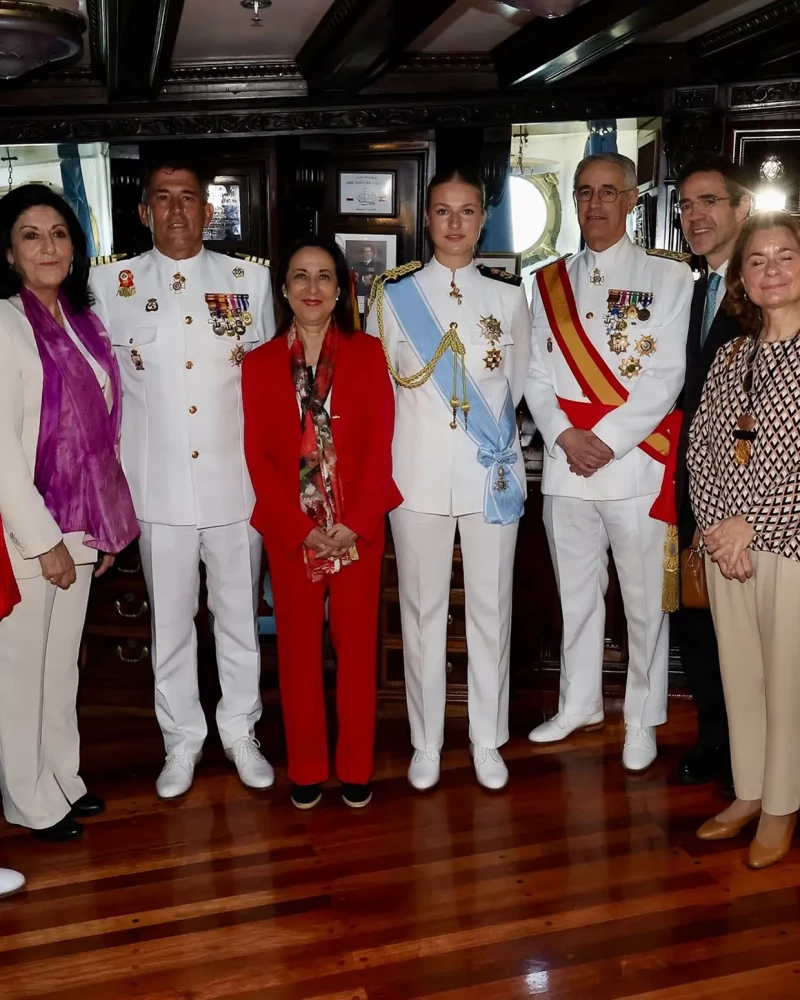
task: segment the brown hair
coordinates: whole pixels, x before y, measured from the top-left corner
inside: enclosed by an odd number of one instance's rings
[[[762,327],[762,316],[761,309],[747,297],[742,279],[742,269],[747,245],[755,233],[775,228],[784,228],[789,231],[800,249],[800,222],[788,213],[783,211],[757,212],[746,221],[738,237],[726,274],[727,294],[725,301],[725,307],[728,314],[737,319],[744,333],[752,337],[757,337]]]

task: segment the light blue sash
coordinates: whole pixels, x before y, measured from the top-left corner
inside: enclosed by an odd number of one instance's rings
[[[484,516],[487,523],[501,525],[516,522],[523,514],[525,497],[521,484],[511,468],[518,456],[514,448],[517,436],[516,418],[508,384],[499,423],[474,379],[468,374],[467,397],[470,407],[468,417],[459,409],[456,418],[469,437],[478,446],[477,459],[488,471],[484,499]],[[389,299],[396,317],[422,366],[428,364],[435,353],[443,335],[441,327],[415,276],[411,275],[396,283],[385,286],[384,293]],[[448,412],[452,416],[450,401],[452,394],[452,351],[448,351],[435,368],[432,378]]]

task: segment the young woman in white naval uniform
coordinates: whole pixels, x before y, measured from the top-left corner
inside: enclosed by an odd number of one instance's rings
[[[408,774],[411,785],[422,791],[438,784],[445,715],[447,619],[455,533],[458,527],[464,572],[469,699],[470,737],[477,779],[487,788],[500,789],[509,778],[498,748],[508,740],[508,683],[513,565],[518,522],[524,507],[525,475],[514,412],[522,394],[530,352],[530,324],[525,293],[518,278],[501,270],[476,267],[472,255],[486,217],[484,185],[477,173],[462,169],[436,175],[427,190],[426,219],[435,255],[424,268],[418,263],[393,270],[375,282],[368,330],[381,336],[397,390],[395,435],[393,445],[394,478],[405,500],[390,516],[398,567],[407,701],[414,752]]]

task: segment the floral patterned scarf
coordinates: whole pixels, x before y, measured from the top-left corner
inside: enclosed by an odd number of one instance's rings
[[[339,522],[342,509],[342,493],[330,420],[325,404],[329,396],[334,374],[339,333],[332,323],[323,341],[313,381],[310,376],[302,343],[293,324],[288,333],[289,359],[291,377],[300,403],[302,435],[299,470],[300,509],[326,531]],[[354,544],[342,559],[323,558],[305,545],[304,552],[308,576],[314,583],[323,580],[327,575],[334,574],[359,558]]]

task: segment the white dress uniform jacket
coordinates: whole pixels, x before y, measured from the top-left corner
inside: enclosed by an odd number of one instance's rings
[[[685,347],[693,286],[692,273],[684,263],[648,254],[625,237],[601,254],[587,248],[567,260],[566,265],[575,296],[580,321],[595,348],[630,395],[626,403],[600,420],[592,430],[614,453],[615,459],[588,479],[571,473],[564,451],[555,443],[560,434],[571,426],[556,397],[585,402],[582,391],[552,335],[536,283],[532,300],[533,333],[530,372],[524,395],[545,444],[542,492],[546,495],[565,496],[593,500],[616,500],[659,493],[665,467],[638,448],[673,407],[684,381]],[[653,293],[647,321],[628,321],[626,350],[618,354],[611,351],[605,322],[609,290],[623,290]],[[641,372],[630,379],[620,375],[619,365],[631,357],[641,363]],[[637,342],[644,336],[654,338],[653,353],[646,354],[636,349]],[[597,268],[603,283],[592,284],[591,279]]]
[[[154,249],[134,259],[92,268],[91,287],[96,299],[96,309],[112,337],[122,373],[124,399],[122,433],[122,463],[131,487],[136,512],[140,521],[173,525],[195,525],[201,529],[249,520],[254,504],[254,495],[244,460],[240,365],[245,353],[271,338],[275,333],[269,269],[204,249],[193,258],[175,262]],[[252,321],[240,338],[216,334],[213,327],[214,305],[205,298],[208,294],[246,296],[246,310]]]
[[[483,277],[473,263],[456,271],[454,280],[463,297],[460,305],[450,295],[453,273],[434,258],[415,275],[445,334],[451,322],[457,322],[459,335],[466,348],[466,366],[496,416],[500,415],[508,386],[515,408],[521,399],[527,373],[530,350],[530,322],[526,294],[521,286]],[[402,508],[418,512],[458,516],[483,511],[487,471],[477,460],[476,446],[461,426],[451,430],[447,408],[431,379],[417,390],[397,389],[393,457],[395,481],[404,498]],[[384,334],[392,362],[402,376],[413,375],[421,365],[395,317],[387,295],[384,301]],[[498,367],[490,371],[484,360],[490,346],[480,320],[492,317],[499,321],[503,333],[497,345],[503,357]],[[518,457],[512,469],[525,489],[525,473],[518,437],[515,446]],[[369,333],[378,334],[376,311],[373,307],[368,323]],[[453,360],[449,351],[438,364],[450,366]]]

